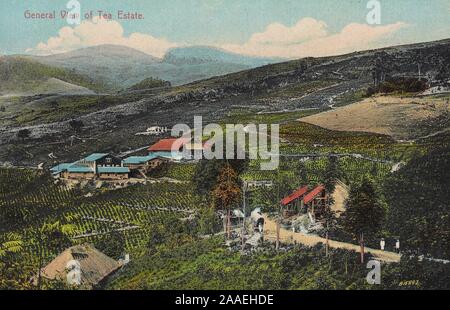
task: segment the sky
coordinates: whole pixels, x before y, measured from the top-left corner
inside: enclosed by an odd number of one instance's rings
[[[60,17],[61,10],[66,10],[67,0],[0,0],[0,54],[30,54],[45,55],[65,52],[84,47],[103,44],[115,44],[128,46],[161,58],[170,48],[186,46],[207,45],[246,55],[265,57],[299,58],[309,56],[324,56],[394,45],[450,38],[450,0],[251,0],[78,0],[81,8],[81,24],[69,25],[65,19]],[[120,10],[127,12],[138,12],[144,16],[141,20],[119,20],[116,13]],[[36,13],[56,12],[56,19],[35,19],[25,18],[25,11]],[[367,15],[374,12],[373,2],[380,2],[379,23],[368,22]],[[97,17],[98,9],[112,14],[112,20]],[[92,10],[94,14],[92,19],[86,19],[84,15]]]

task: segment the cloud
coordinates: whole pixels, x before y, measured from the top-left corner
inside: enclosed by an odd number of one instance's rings
[[[124,36],[124,31],[122,25],[117,21],[101,19],[96,17],[91,21],[83,21],[80,25],[73,27],[66,26],[60,29],[57,37],[51,37],[45,42],[40,42],[36,47],[27,49],[26,52],[41,55],[45,55],[61,53],[85,47],[107,44],[121,45],[136,49],[145,53],[158,57],[162,57],[168,49],[178,46],[178,45],[163,38],[157,38],[147,34],[139,33],[133,33],[128,36]]]
[[[273,23],[266,27],[264,32],[253,34],[247,42],[243,44],[225,44],[220,47],[232,52],[254,56],[296,58],[315,56],[315,57],[337,55],[362,50],[376,48],[392,44],[389,40],[394,33],[406,26],[406,24],[401,22],[379,26],[372,26],[365,24],[352,23],[347,25],[339,33],[330,33],[327,23],[309,17],[302,19],[291,27],[278,23]]]
[[[385,25],[371,26],[366,24],[352,23],[344,27],[340,32],[332,33],[325,22],[308,17],[300,20],[294,25],[290,27],[277,22],[268,25],[263,32],[253,34],[248,41],[242,44],[225,44],[218,46],[226,50],[244,55],[268,57],[298,58],[312,56],[318,57],[342,54],[356,51],[376,48],[395,44],[391,36],[407,25],[401,22]],[[57,36],[51,37],[45,42],[40,42],[36,47],[27,49],[26,52],[39,55],[45,55],[61,53],[85,47],[107,44],[113,44],[127,46],[157,57],[163,57],[167,50],[181,45],[163,38],[158,38],[151,35],[136,32],[125,37],[123,27],[119,22],[112,20],[107,20],[96,17],[90,21],[83,21],[80,25],[73,27],[66,26],[60,29]],[[216,0],[218,4],[222,0]]]

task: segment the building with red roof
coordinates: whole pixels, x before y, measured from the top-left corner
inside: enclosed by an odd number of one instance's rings
[[[295,191],[290,195],[282,199],[281,202],[282,212],[284,217],[288,217],[293,215],[299,212],[303,206],[302,197],[306,194],[308,190],[308,186],[302,186]]]
[[[165,139],[162,139],[158,141],[154,144],[149,147],[148,150],[150,152],[182,152],[184,145],[188,143],[190,140],[186,138],[169,138]]]
[[[282,213],[284,217],[288,217],[292,216],[301,212],[308,212],[315,218],[316,213],[323,211],[323,207],[328,203],[328,195],[323,185],[320,185],[308,192],[308,186],[303,186],[299,188],[290,195],[282,199],[280,203],[282,209]]]

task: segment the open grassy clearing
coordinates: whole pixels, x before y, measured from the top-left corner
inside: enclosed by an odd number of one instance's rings
[[[435,132],[444,129],[449,128],[450,120],[450,102],[448,97],[427,97],[375,96],[353,104],[299,119],[302,121],[329,129],[341,131],[369,132],[388,135],[398,140],[409,140]]]

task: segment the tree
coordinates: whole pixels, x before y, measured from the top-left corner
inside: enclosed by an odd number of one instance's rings
[[[381,231],[385,214],[385,209],[381,202],[373,181],[366,177],[365,177],[360,186],[352,187],[350,193],[348,200],[346,202],[346,209],[342,216],[344,229],[354,237],[357,239],[363,234],[365,240],[374,241]]]
[[[276,177],[274,182],[278,192],[277,194],[278,194],[277,200],[279,200],[291,194],[298,186],[299,185],[295,177],[293,177],[290,175],[283,173],[279,173]]]
[[[241,191],[236,172],[233,169],[230,165],[228,165],[222,168],[216,183],[218,184],[215,187],[212,192],[214,204],[217,208],[224,210],[229,210],[238,204],[241,198]]]
[[[84,127],[84,123],[80,120],[78,120],[72,119],[69,123],[70,127],[77,133],[81,132],[82,128]]]
[[[236,206],[239,202],[241,198],[241,190],[238,178],[236,173],[230,165],[227,165],[221,169],[219,176],[217,179],[216,185],[212,192],[213,203],[215,207],[227,212],[227,234],[230,238],[230,232],[229,228],[230,224],[230,217],[231,209]]]
[[[301,184],[307,184],[308,182],[308,176],[307,169],[305,165],[302,161],[298,161],[295,168],[295,173]]]
[[[22,140],[22,141],[29,137],[31,135],[31,131],[28,129],[21,129],[20,131],[19,129],[17,136],[18,134],[18,138]]]
[[[151,221],[150,226],[149,232],[148,234],[149,238],[147,244],[147,248],[149,249],[150,253],[154,253],[156,251],[156,247],[166,241],[168,237],[166,232],[165,229],[164,225],[163,225],[159,223],[152,223]]]
[[[199,232],[202,234],[213,234],[220,225],[218,218],[213,207],[206,207],[206,208],[202,208],[200,211],[198,223],[199,227]]]
[[[10,267],[17,256],[23,249],[23,242],[20,235],[15,233],[8,233],[0,237],[0,261],[4,264],[3,268],[7,269]]]
[[[225,160],[213,159],[211,160],[201,160],[197,165],[193,177],[193,181],[196,187],[197,193],[202,194],[206,194],[210,193],[212,189],[216,186],[217,182],[217,177],[221,171],[226,165],[230,165],[237,174],[242,173],[246,167],[248,162],[245,160]]]
[[[75,232],[75,225],[71,224],[63,224],[59,221],[51,223],[45,223],[40,227],[33,229],[33,232],[37,239],[39,264],[38,265],[37,289],[41,289],[41,269],[43,268],[44,258],[44,254],[47,249],[58,249],[64,248],[70,245],[71,241],[69,237],[71,235]]]
[[[438,258],[450,259],[450,190],[450,146],[440,142],[441,145],[433,147],[424,155],[417,155],[385,182],[384,192],[388,206],[388,212],[386,229],[393,235],[400,238],[403,252],[408,252],[421,255],[431,255]]]
[[[0,289],[31,289],[32,287],[30,281],[30,274],[32,271],[29,261],[24,255],[23,248],[24,244],[21,236],[16,233],[8,233],[0,235]]]
[[[121,232],[113,231],[113,232],[95,242],[95,247],[106,255],[112,258],[117,259],[121,258],[123,256],[125,247],[125,238]]]
[[[340,178],[341,175],[339,166],[338,157],[334,156],[329,156],[328,164],[325,171],[324,180],[324,184],[325,188],[328,193],[333,193],[335,189],[335,185],[336,181]]]

